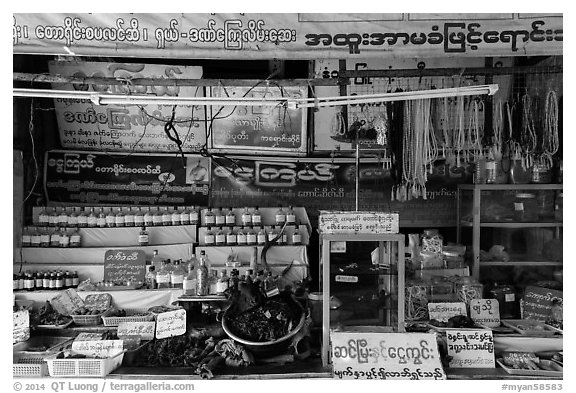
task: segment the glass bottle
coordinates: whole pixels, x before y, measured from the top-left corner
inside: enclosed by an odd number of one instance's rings
[[[562,222],[563,220],[563,193],[561,192],[559,193],[558,193],[555,200],[554,211],[554,220]]]
[[[169,257],[165,260],[166,264],[166,269],[170,274],[174,269],[174,265]]]
[[[181,224],[181,214],[179,210],[175,207],[174,207],[172,211],[171,218],[171,225],[175,226]]]
[[[162,218],[162,225],[164,226],[168,226],[172,225],[172,215],[170,211],[169,212],[168,207],[164,206],[166,207],[163,207]]]
[[[202,250],[199,261],[199,265],[196,271],[196,296],[206,296],[208,293],[208,269],[206,265],[207,258],[204,250]]]
[[[496,181],[496,162],[492,150],[490,150],[488,154],[488,156],[485,163],[485,180],[487,184],[494,184]]]
[[[215,224],[215,215],[211,207],[205,213],[204,218],[204,222],[205,226],[214,226]]]
[[[257,241],[257,236],[256,231],[249,227],[245,230],[246,234],[246,244],[249,245],[256,245]]]
[[[187,265],[187,272],[190,273],[194,271],[197,268],[198,264],[198,260],[195,255],[193,253]]]
[[[77,226],[80,228],[82,228],[87,227],[88,223],[87,222],[88,217],[85,211],[81,208],[77,218],[78,222]]]
[[[60,290],[63,289],[64,283],[64,281],[63,276],[61,272],[57,272],[56,274],[55,281],[55,288],[56,290]]]
[[[238,290],[239,276],[239,271],[236,269],[232,269],[230,276],[229,282],[229,286],[231,289],[235,291]]]
[[[116,219],[115,215],[114,210],[111,206],[106,214],[106,219],[105,217],[106,222],[106,226],[110,228],[115,226]]]
[[[229,282],[226,269],[224,269],[220,271],[220,275],[218,281],[216,285],[216,294],[221,295],[228,289],[229,283]]]
[[[115,227],[124,227],[125,225],[125,216],[121,208],[118,208],[118,209],[115,215]]]
[[[49,290],[50,288],[50,273],[45,271],[42,277],[42,286],[44,290]]]
[[[74,227],[78,226],[78,207],[73,207],[68,217],[68,227]]]
[[[35,289],[38,290],[42,290],[43,288],[43,281],[44,273],[42,272],[37,272],[35,276]]]
[[[293,210],[292,206],[289,206],[287,211],[286,214],[286,224],[289,225],[295,225],[296,223],[296,216],[294,211]]]
[[[236,235],[237,241],[237,245],[241,246],[242,245],[246,245],[247,243],[247,239],[246,234],[241,227],[239,230],[238,228]]]
[[[226,223],[226,216],[222,213],[221,209],[217,208],[216,208],[214,212],[215,218],[215,225],[221,227],[225,225]]]
[[[79,277],[77,271],[74,271],[72,275],[72,286],[75,288],[77,288],[79,284]]]
[[[159,270],[156,275],[156,280],[158,285],[158,289],[169,288],[170,288],[170,272],[167,270],[165,261],[161,261],[161,266]]]
[[[31,245],[31,236],[29,228],[27,226],[23,228],[21,240],[21,246],[24,247],[30,247]]]
[[[142,227],[144,224],[144,215],[140,207],[137,207],[136,210],[134,217],[134,226],[138,227]]]
[[[237,237],[233,230],[233,227],[231,226],[227,228],[226,240],[226,244],[230,246],[236,245],[237,243]]]
[[[199,210],[195,206],[191,206],[191,208],[189,212],[189,223],[192,225],[198,225],[200,221],[199,214]]]
[[[102,228],[106,227],[106,216],[104,213],[102,208],[101,207],[98,211],[96,221],[96,226],[100,228]]]
[[[60,232],[59,241],[59,247],[66,248],[68,248],[70,245],[70,237],[66,230],[66,228],[61,228]]]
[[[150,227],[154,225],[153,220],[153,212],[148,209],[144,212],[144,224],[146,227]]]
[[[81,236],[79,231],[76,227],[70,235],[70,241],[69,246],[72,247],[80,247],[81,245]]]
[[[226,244],[226,235],[224,231],[220,228],[216,230],[215,239],[215,245],[218,246],[222,246]]]
[[[260,228],[260,229],[257,235],[257,244],[260,245],[264,245],[266,242],[266,232],[264,228]]]
[[[124,215],[124,226],[129,227],[134,227],[135,223],[134,224],[135,217],[134,212],[132,208],[128,208]]]
[[[163,224],[163,218],[162,213],[160,210],[160,208],[158,208],[153,214],[152,218],[153,222],[153,226],[162,226]]]
[[[162,262],[162,258],[159,256],[158,251],[159,250],[155,250],[154,249],[153,254],[151,261],[151,265],[155,267],[155,269],[160,269]]]
[[[287,235],[286,230],[283,231],[281,226],[277,226],[277,233],[281,234],[280,238],[278,240],[278,244],[283,245],[287,244]]]
[[[34,290],[35,282],[34,278],[31,272],[27,271],[25,274],[24,281],[24,289],[27,291],[32,291]]]
[[[68,226],[68,215],[65,208],[62,208],[58,217],[58,226],[60,227],[64,227]]]
[[[292,235],[292,244],[294,245],[298,245],[302,244],[302,236],[300,232],[298,227],[296,226]]]
[[[274,227],[271,227],[268,233],[268,241],[270,242],[275,239],[278,235],[277,229],[277,226],[272,226]],[[280,237],[277,241],[277,244],[279,244],[281,240]]]
[[[87,226],[91,228],[93,228],[97,226],[97,217],[94,211],[94,209],[95,208],[91,207],[87,219]]]
[[[50,214],[49,219],[49,226],[52,227],[56,227],[58,224],[59,212],[58,214],[57,208],[53,208]]]
[[[248,207],[245,207],[243,212],[242,213],[241,218],[241,222],[243,226],[251,226],[252,224],[252,215],[249,211]]]
[[[217,294],[218,273],[216,269],[210,269],[209,272],[208,281],[208,285],[209,289],[208,290],[208,294],[214,295]]]
[[[147,231],[145,226],[142,226],[138,236],[138,244],[141,246],[145,246],[149,245],[149,236],[148,231]]]
[[[31,238],[30,245],[32,247],[40,247],[41,243],[41,235],[40,228],[33,228],[30,233]]]
[[[183,289],[183,285],[184,275],[185,273],[183,269],[180,265],[180,261],[176,260],[174,262],[174,268],[171,273],[170,278],[170,283],[172,288]]]
[[[230,206],[228,209],[228,213],[226,213],[226,225],[232,227],[235,225],[236,225],[236,214],[235,216],[234,211]]]
[[[68,271],[66,271],[64,275],[64,287],[67,288],[73,288],[73,275]]]
[[[38,219],[38,225],[41,226],[48,226],[49,224],[49,218],[50,216],[49,211],[47,207],[43,207],[39,214]]]
[[[145,277],[146,287],[148,289],[156,289],[157,287],[155,266],[149,266],[148,268],[148,272],[147,272]]]
[[[51,238],[48,228],[43,228],[41,232],[41,237],[40,246],[43,247],[49,247],[50,245],[50,238]]]
[[[284,225],[284,224],[286,221],[286,215],[281,206],[277,212],[276,211],[275,217],[276,225]]]
[[[244,280],[245,282],[250,285],[253,283],[253,279],[252,274],[253,276],[253,271],[252,269],[248,269],[245,271]]]
[[[215,235],[212,227],[208,227],[204,236],[204,244],[209,246],[215,244]]]
[[[253,210],[251,219],[252,221],[252,225],[254,226],[258,226],[262,225],[262,217],[260,212],[258,206],[255,206],[254,210]]]
[[[181,225],[187,225],[191,224],[191,220],[190,222],[191,217],[189,209],[186,207],[185,207],[181,210],[180,215],[180,219]]]
[[[196,295],[196,272],[194,268],[194,265],[189,264],[189,269],[188,274],[184,277],[183,284],[183,291],[185,295],[189,295],[191,296]]]

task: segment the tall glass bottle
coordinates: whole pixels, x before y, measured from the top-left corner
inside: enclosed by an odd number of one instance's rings
[[[189,223],[192,225],[198,225],[200,222],[200,215],[199,210],[197,207],[193,206],[191,206],[189,214]]]
[[[102,208],[100,208],[97,215],[96,223],[97,227],[103,228],[106,227],[106,216],[104,213]]]
[[[49,224],[49,218],[50,216],[48,207],[43,207],[39,214],[38,219],[38,225],[41,226],[48,226]]]
[[[204,249],[202,250],[199,262],[199,266],[196,270],[196,295],[201,296],[206,296],[208,293],[208,269],[206,265],[206,260],[207,260]]]
[[[180,219],[181,225],[187,225],[191,224],[190,219],[190,212],[188,208],[186,207],[185,207],[181,210],[180,215]]]
[[[175,226],[181,224],[181,214],[177,207],[174,207],[172,211],[171,218],[171,225]]]
[[[181,289],[183,288],[183,284],[184,276],[185,272],[184,271],[180,265],[180,261],[175,259],[174,263],[174,267],[171,273],[170,278],[170,283],[172,288],[176,288]]]
[[[115,227],[116,219],[114,210],[111,206],[110,209],[106,214],[106,219],[105,217],[107,227]]]
[[[204,225],[210,227],[215,225],[215,215],[212,208],[209,208],[205,213],[204,218]]]
[[[81,228],[87,227],[87,219],[88,217],[84,209],[81,208],[81,209],[78,215],[78,227]]]
[[[296,216],[294,211],[293,210],[292,206],[289,206],[287,211],[286,214],[286,224],[289,225],[295,225],[296,223]]]
[[[286,215],[281,206],[277,212],[276,211],[275,217],[276,225],[284,225],[284,224],[286,220]]]
[[[155,211],[152,218],[153,220],[153,225],[156,226],[161,226],[163,225],[163,221],[162,212],[159,207],[158,210]]]
[[[62,209],[59,214],[58,219],[58,226],[61,227],[67,227],[68,225],[68,213],[67,213],[65,208],[62,208]]]
[[[262,225],[262,217],[260,212],[258,206],[255,206],[255,208],[253,212],[252,211],[252,216],[251,218],[253,227],[254,226],[258,226]]]
[[[136,210],[134,217],[134,226],[138,227],[142,227],[144,224],[144,215],[140,207],[137,207]]]
[[[148,209],[144,211],[144,224],[146,227],[150,227],[154,225],[153,218],[153,212]]]
[[[87,226],[90,228],[95,228],[97,225],[97,217],[94,211],[94,209],[95,208],[91,207],[87,218]]]
[[[243,212],[242,213],[241,218],[241,222],[242,226],[251,226],[252,224],[252,215],[249,211],[248,207],[245,207]]]
[[[161,266],[159,270],[156,275],[156,279],[158,287],[158,289],[169,288],[170,288],[170,272],[167,270],[165,261],[162,261]]]
[[[124,227],[125,225],[125,216],[121,208],[118,208],[116,213],[115,216],[115,227]]]
[[[162,264],[162,258],[159,256],[158,251],[159,250],[155,250],[154,249],[153,254],[151,261],[151,265],[155,267],[155,268],[157,272],[160,268]]]
[[[135,213],[133,208],[128,208],[124,215],[124,225],[127,227],[134,227],[135,223],[134,224],[135,217]]]
[[[219,227],[221,227],[225,225],[226,223],[226,217],[223,213],[221,209],[217,208],[214,210],[215,220],[215,225]]]
[[[30,247],[31,243],[31,236],[30,232],[29,227],[25,226],[23,230],[21,240],[21,246],[24,247]]]
[[[193,264],[189,264],[189,270],[183,281],[183,291],[185,295],[196,295],[196,271]]]
[[[167,206],[165,206],[163,207],[162,216],[162,225],[164,226],[168,226],[172,225],[172,215]]]
[[[227,213],[225,218],[225,222],[226,226],[234,226],[236,223],[236,218],[232,207],[230,207]]]
[[[68,217],[68,227],[77,227],[78,225],[78,207],[74,207],[70,213]]]

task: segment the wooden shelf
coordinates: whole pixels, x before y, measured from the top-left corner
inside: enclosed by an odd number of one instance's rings
[[[563,184],[528,184],[459,184],[458,187],[461,190],[523,190],[563,190]]]
[[[506,261],[508,262],[500,261],[480,261],[480,267],[496,267],[519,266],[531,266],[536,267],[557,266],[562,266],[564,262],[542,261]]]
[[[183,295],[178,298],[178,301],[185,302],[210,302],[227,301],[227,300],[226,296],[222,295],[209,295],[205,296],[187,295]]]
[[[541,228],[550,227],[554,228],[563,226],[563,222],[481,222],[479,227],[488,228],[511,228],[509,229],[518,228]],[[473,223],[469,221],[461,221],[461,227],[473,227]]]

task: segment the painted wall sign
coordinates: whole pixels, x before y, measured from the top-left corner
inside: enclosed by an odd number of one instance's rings
[[[417,14],[387,13],[364,14],[290,13],[266,14],[168,14],[47,14],[43,13],[25,14],[20,13],[13,16],[13,53],[33,53],[69,55],[70,51],[79,56],[110,56],[166,58],[229,58],[248,59],[292,58],[309,59],[355,57],[363,56],[418,57],[467,56],[474,57],[497,56],[511,56],[562,55],[563,19],[561,14],[542,15],[536,14]]]
[[[431,379],[432,380],[445,379],[446,376],[442,367],[438,351],[435,334],[425,333],[369,333],[331,332],[331,357],[333,365],[333,377],[340,379],[411,380]]]
[[[306,153],[307,143],[307,111],[302,109],[292,109],[279,106],[247,106],[225,107],[212,106],[211,111],[215,119],[212,124],[211,141],[211,146],[213,150],[235,152],[242,151],[260,155],[264,151],[289,153],[302,155]],[[269,86],[245,87],[231,87],[215,86],[210,89],[212,97],[225,97],[274,98],[280,97],[303,98],[307,97],[307,87],[279,86],[271,83]]]
[[[181,156],[174,154],[163,155],[157,154],[109,154],[81,151],[59,151],[55,150],[46,152],[44,173],[45,189],[49,201],[70,204],[74,206],[89,205],[109,205],[113,204],[132,205],[208,205],[210,173],[209,159],[196,155],[186,155],[183,164]]]
[[[164,131],[165,120],[171,119],[173,105],[95,105],[89,100],[55,98],[54,105],[60,138],[60,142],[64,148],[104,151],[122,151],[179,152],[178,147],[174,141],[170,140]],[[91,62],[78,61],[70,62],[51,61],[48,67],[51,73],[64,76],[87,77],[113,77],[127,81],[125,85],[100,85],[52,84],[52,89],[63,90],[79,90],[92,92],[116,94],[141,94],[162,97],[200,97],[204,95],[204,89],[191,86],[130,86],[130,78],[175,78],[198,79],[202,78],[202,67],[177,66],[154,64]],[[175,108],[174,127],[182,143],[182,150],[186,152],[197,152],[206,142],[206,133],[205,110],[203,106],[184,106],[180,105]]]
[[[495,360],[493,336],[491,330],[448,330],[446,334],[448,351],[448,355],[452,357],[449,364],[453,368],[495,368]]]

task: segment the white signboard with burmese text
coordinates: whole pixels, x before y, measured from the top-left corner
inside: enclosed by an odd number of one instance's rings
[[[322,233],[339,234],[375,234],[398,233],[399,229],[399,213],[374,212],[338,211],[327,211],[321,210],[318,221],[319,229]]]

